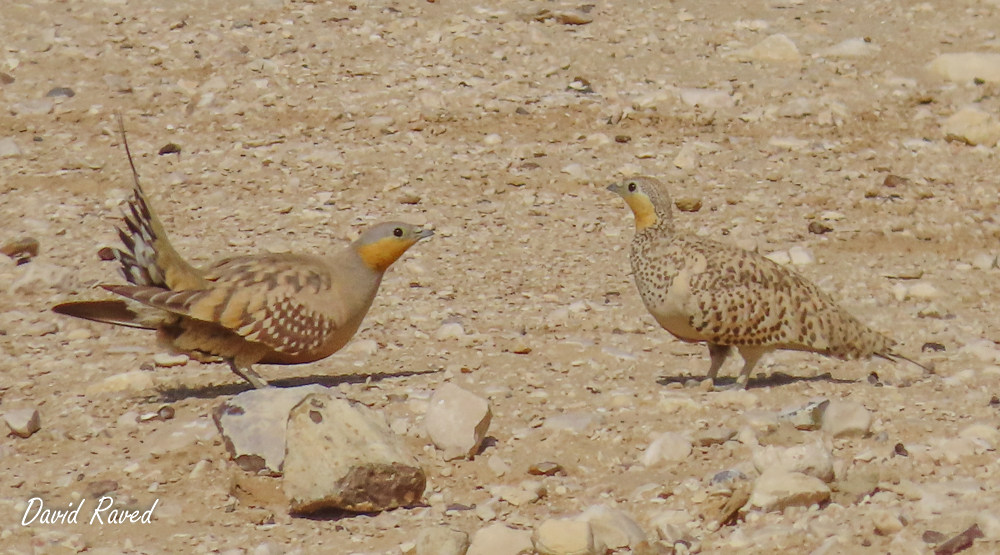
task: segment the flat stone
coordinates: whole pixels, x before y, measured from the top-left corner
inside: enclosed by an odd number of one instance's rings
[[[21,151],[16,142],[10,138],[0,139],[0,159],[7,158],[12,158],[20,155]]]
[[[503,524],[497,523],[478,530],[474,535],[466,555],[521,555],[533,553],[532,532],[514,529]]]
[[[797,472],[789,472],[779,469],[768,469],[756,480],[751,495],[749,504],[767,512],[774,511],[781,511],[790,506],[808,506],[828,500],[831,494],[830,488],[820,479]]]
[[[447,460],[462,458],[470,458],[477,452],[486,436],[492,416],[489,401],[478,396],[451,383],[446,383],[437,389],[431,398],[425,417],[425,426],[431,440],[437,448],[443,451],[443,457]]]
[[[227,450],[235,463],[244,470],[254,472],[264,471],[271,476],[281,476],[286,450],[286,430],[289,412],[309,394],[330,394],[330,389],[314,384],[302,387],[253,389],[241,393],[217,406],[213,413],[213,419],[221,434]]]
[[[692,441],[680,433],[668,432],[660,435],[649,445],[643,454],[641,460],[644,466],[651,467],[663,462],[679,462],[684,460],[691,455],[693,448]]]
[[[933,61],[928,64],[927,69],[936,74],[948,80],[967,82],[978,78],[990,82],[1000,82],[1000,54],[967,52],[968,53],[952,53],[939,55]]]
[[[658,539],[671,545],[681,541],[689,541],[691,538],[691,532],[690,523],[695,522],[695,518],[685,510],[679,509],[660,511],[650,518],[650,525],[655,529]]]
[[[863,38],[854,38],[845,40],[830,47],[817,52],[818,56],[829,58],[856,58],[872,56],[880,51],[881,47]]]
[[[594,538],[590,524],[586,521],[563,519],[547,519],[534,532],[532,536],[532,542],[537,553],[541,555],[595,555]]]
[[[871,518],[877,534],[885,536],[893,535],[899,532],[903,529],[904,525],[899,516],[894,512],[882,509],[878,509],[872,513]]]
[[[771,445],[756,449],[753,454],[753,463],[756,470],[762,474],[770,469],[777,469],[787,472],[796,472],[817,478],[825,482],[830,482],[834,479],[833,459],[828,450],[820,443],[814,443],[785,447]]]
[[[800,56],[799,52],[795,44],[786,36],[782,34],[775,34],[766,38],[751,48],[735,52],[735,56],[739,61],[776,62],[790,62],[799,60]]]
[[[426,487],[426,476],[414,457],[407,452],[401,439],[392,432],[381,416],[364,405],[324,393],[310,393],[290,411],[287,424],[283,485],[292,513],[303,514],[325,509],[338,509],[362,512],[380,511],[413,504],[420,500]]]
[[[996,449],[1000,444],[1000,431],[997,426],[986,422],[976,422],[965,427],[958,434],[960,438],[969,438],[981,440],[992,449]]]
[[[862,437],[868,434],[872,421],[872,415],[862,404],[850,401],[833,400],[827,407],[822,419],[822,429],[835,437]]]
[[[13,433],[23,438],[28,438],[36,432],[40,430],[41,426],[40,415],[37,409],[31,408],[27,408],[8,411],[4,413],[4,420]]]
[[[186,365],[190,358],[185,354],[157,353],[153,355],[153,362],[156,367],[173,367]]]
[[[85,393],[89,395],[93,395],[105,393],[115,393],[127,391],[136,392],[147,391],[155,388],[156,384],[152,372],[140,370],[134,370],[128,372],[117,374],[89,386],[85,389]]]
[[[152,457],[157,458],[170,454],[184,452],[199,443],[209,443],[217,438],[215,428],[209,418],[198,418],[190,421],[170,420],[161,425],[158,429],[140,436],[141,446],[133,451],[139,456],[146,458]]]
[[[984,145],[990,147],[995,146],[1000,140],[1000,121],[990,113],[973,107],[968,107],[960,110],[946,119],[942,127],[946,140],[963,142],[972,145]]]
[[[470,545],[470,539],[468,533],[443,526],[435,526],[421,529],[417,537],[415,548],[416,555],[466,555]]]
[[[623,511],[604,505],[595,505],[586,509],[577,519],[588,522],[594,537],[595,553],[604,553],[606,549],[617,550],[627,548],[635,549],[642,542],[648,540],[647,535],[640,525]]]
[[[558,430],[569,431],[577,433],[584,433],[593,425],[601,423],[604,420],[602,416],[591,412],[570,412],[547,417],[544,422],[542,428],[546,430]]]

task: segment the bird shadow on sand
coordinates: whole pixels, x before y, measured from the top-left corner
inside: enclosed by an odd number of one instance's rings
[[[779,372],[775,372],[761,378],[752,378],[748,380],[747,389],[783,386],[803,382],[822,382],[842,384],[853,384],[858,382],[854,380],[834,378],[829,372],[810,377],[795,376]],[[665,386],[674,383],[685,384],[691,380],[700,382],[706,379],[704,375],[695,376],[687,375],[663,376],[656,380],[658,384]],[[716,387],[724,387],[736,385],[736,377],[720,377],[715,380]]]
[[[403,371],[379,373],[365,373],[330,375],[322,374],[277,379],[269,382],[271,386],[279,388],[289,388],[316,384],[331,388],[343,384],[360,384],[368,381],[377,382],[387,379],[414,376],[439,372],[439,370],[425,370],[423,371]],[[232,383],[194,387],[165,388],[158,391],[157,402],[173,402],[190,398],[208,399],[225,396],[233,396],[254,388],[249,384],[242,381]]]

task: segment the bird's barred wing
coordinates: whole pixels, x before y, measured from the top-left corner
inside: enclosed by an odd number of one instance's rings
[[[260,343],[276,351],[294,356],[318,348],[328,337],[349,320],[350,314],[346,308],[339,310],[330,303],[322,303],[323,310],[318,309],[317,297],[339,294],[330,277],[319,268],[301,261],[276,259],[267,257],[239,257],[220,262],[208,270],[205,276],[212,280],[210,288],[201,290],[173,291],[152,287],[106,286],[113,292],[149,305],[200,320],[216,323],[235,332],[249,341]]]

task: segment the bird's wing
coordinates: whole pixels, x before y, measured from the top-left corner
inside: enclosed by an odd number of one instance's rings
[[[691,293],[689,309],[692,327],[713,338],[713,342],[731,345],[770,345],[781,348],[813,351],[844,358],[891,352],[892,341],[867,327],[843,309],[826,293],[800,275],[758,254],[726,245],[714,245],[701,251],[706,258],[706,270],[691,276],[689,284]]]
[[[278,352],[295,355],[308,352],[321,346],[328,336],[353,318],[351,303],[329,302],[330,297],[337,298],[346,294],[347,285],[317,259],[312,257],[288,255],[266,255],[257,257],[248,256],[226,259],[210,267],[205,275],[210,287],[199,290],[170,291],[162,288],[141,286],[104,286],[110,291],[152,306],[200,320],[216,323],[235,332],[249,341],[260,343]]]

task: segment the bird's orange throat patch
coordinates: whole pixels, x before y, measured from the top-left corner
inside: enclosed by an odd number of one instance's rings
[[[357,252],[367,266],[373,270],[383,272],[408,250],[416,241],[412,240],[405,240],[392,237],[386,237],[375,242],[357,247]]]
[[[655,225],[659,220],[652,203],[649,198],[644,195],[630,195],[625,197],[625,200],[634,214],[636,229],[640,231]]]

